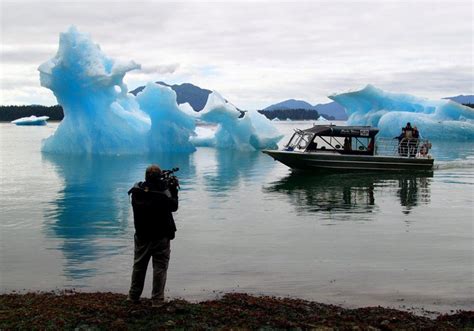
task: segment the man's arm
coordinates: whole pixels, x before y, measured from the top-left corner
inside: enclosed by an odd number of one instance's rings
[[[178,192],[177,188],[172,188],[162,191],[154,191],[155,197],[155,201],[163,206],[171,212],[174,212],[178,210]]]
[[[169,199],[169,203],[171,211],[172,212],[174,212],[178,210],[178,189],[176,188],[170,188],[171,197]]]

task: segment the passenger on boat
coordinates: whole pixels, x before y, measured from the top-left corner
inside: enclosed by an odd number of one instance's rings
[[[370,152],[371,155],[375,154],[374,153],[374,138],[371,138],[367,148],[368,152]]]
[[[350,151],[352,149],[351,146],[351,138],[349,137],[345,137],[344,142],[344,151]]]
[[[393,138],[398,140],[398,154],[402,156],[403,156],[404,153],[405,155],[405,151],[402,145],[402,142],[405,138],[405,127],[402,127],[401,132],[402,133],[398,136],[397,136]]]
[[[404,138],[405,138],[409,139],[413,137],[413,129],[410,122],[407,122],[407,123],[404,129],[401,130],[404,130]]]
[[[419,144],[419,140],[420,134],[416,126],[414,126],[412,132],[412,137],[413,138],[409,139],[408,144],[410,157],[414,157],[416,156]]]
[[[420,134],[419,131],[415,125],[413,128],[413,138],[419,139],[420,138]]]
[[[407,156],[414,157],[416,156],[419,143],[418,138],[419,140],[419,132],[416,126],[412,127],[410,122],[407,122],[406,126],[402,130],[401,134],[395,138],[399,140],[398,151],[399,155],[403,156]]]

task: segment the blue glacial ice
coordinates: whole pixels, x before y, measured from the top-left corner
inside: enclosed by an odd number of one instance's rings
[[[144,116],[140,112],[138,105],[127,97],[127,89],[123,82],[123,78],[128,71],[141,68],[138,64],[132,62],[121,64],[104,55],[99,46],[93,43],[88,35],[78,32],[76,28],[72,27],[65,33],[61,33],[58,52],[55,57],[44,63],[39,68],[41,85],[52,90],[64,112],[64,118],[54,134],[43,142],[43,151],[65,153],[111,153],[115,154],[126,153],[131,150],[145,152],[146,148],[144,141],[145,134],[150,125],[144,125]]]
[[[147,134],[149,150],[153,152],[192,152],[196,149],[190,141],[190,137],[195,134],[195,119],[189,111],[182,109],[178,107],[176,93],[170,88],[152,83],[148,83],[143,91],[138,94],[136,99],[141,109],[148,115],[151,120],[151,127]]]
[[[265,116],[255,111],[246,112],[244,117],[240,118],[241,112],[216,92],[214,92],[209,95],[207,103],[205,107],[199,114],[199,119],[205,122],[218,124],[216,133],[192,138],[193,143],[198,146],[210,146],[218,148],[229,148],[241,150],[248,150],[268,148],[277,148],[277,142],[283,137]]]
[[[125,74],[131,70],[140,69],[140,65],[134,62],[120,63],[105,55],[97,44],[94,44],[89,35],[80,33],[74,26],[66,32],[60,34],[59,48],[55,57],[39,66],[41,85],[52,90],[64,112],[64,118],[53,135],[43,141],[42,151],[66,154],[139,154],[151,152],[191,152],[195,150],[193,142],[197,145],[205,145],[205,139],[211,147],[240,149],[274,147],[282,137],[266,118],[257,113],[250,113],[242,119],[237,118],[240,113],[220,97],[210,97],[204,111],[196,114],[188,104],[178,106],[175,93],[171,88],[149,83],[143,91],[136,96],[131,95],[123,81]],[[207,121],[218,125],[217,132],[199,141],[195,124],[196,120]]]
[[[469,140],[474,139],[474,110],[470,108],[448,100],[429,100],[406,94],[400,94],[387,92],[368,84],[363,90],[333,95],[329,97],[344,107],[349,117],[347,123],[351,125],[370,125],[380,128],[380,136],[391,137],[398,136],[408,121],[419,128],[422,137],[430,139]]]
[[[13,121],[10,123],[15,124],[19,126],[42,126],[46,125],[49,118],[48,116],[40,116],[38,117],[34,115],[31,115],[33,116],[19,118]]]

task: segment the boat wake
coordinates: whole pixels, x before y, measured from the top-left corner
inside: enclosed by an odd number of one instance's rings
[[[474,158],[470,158],[466,159],[459,160],[445,161],[435,161],[434,166],[434,170],[438,170],[459,169],[474,169]]]

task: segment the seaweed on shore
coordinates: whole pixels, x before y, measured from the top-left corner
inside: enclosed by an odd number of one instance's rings
[[[196,303],[192,303],[182,300],[173,300],[158,308],[153,308],[149,299],[143,299],[137,304],[128,302],[125,295],[113,293],[85,293],[69,291],[58,293],[46,293],[6,294],[0,295],[0,330],[16,330],[20,329],[37,330],[49,329],[72,330],[84,330],[187,329],[302,329],[335,330],[471,330],[474,326],[474,311],[462,311],[448,315],[441,315],[433,319],[398,310],[379,307],[371,307],[355,309],[346,309],[337,306],[297,299],[256,296],[240,293],[226,294],[220,299]]]

